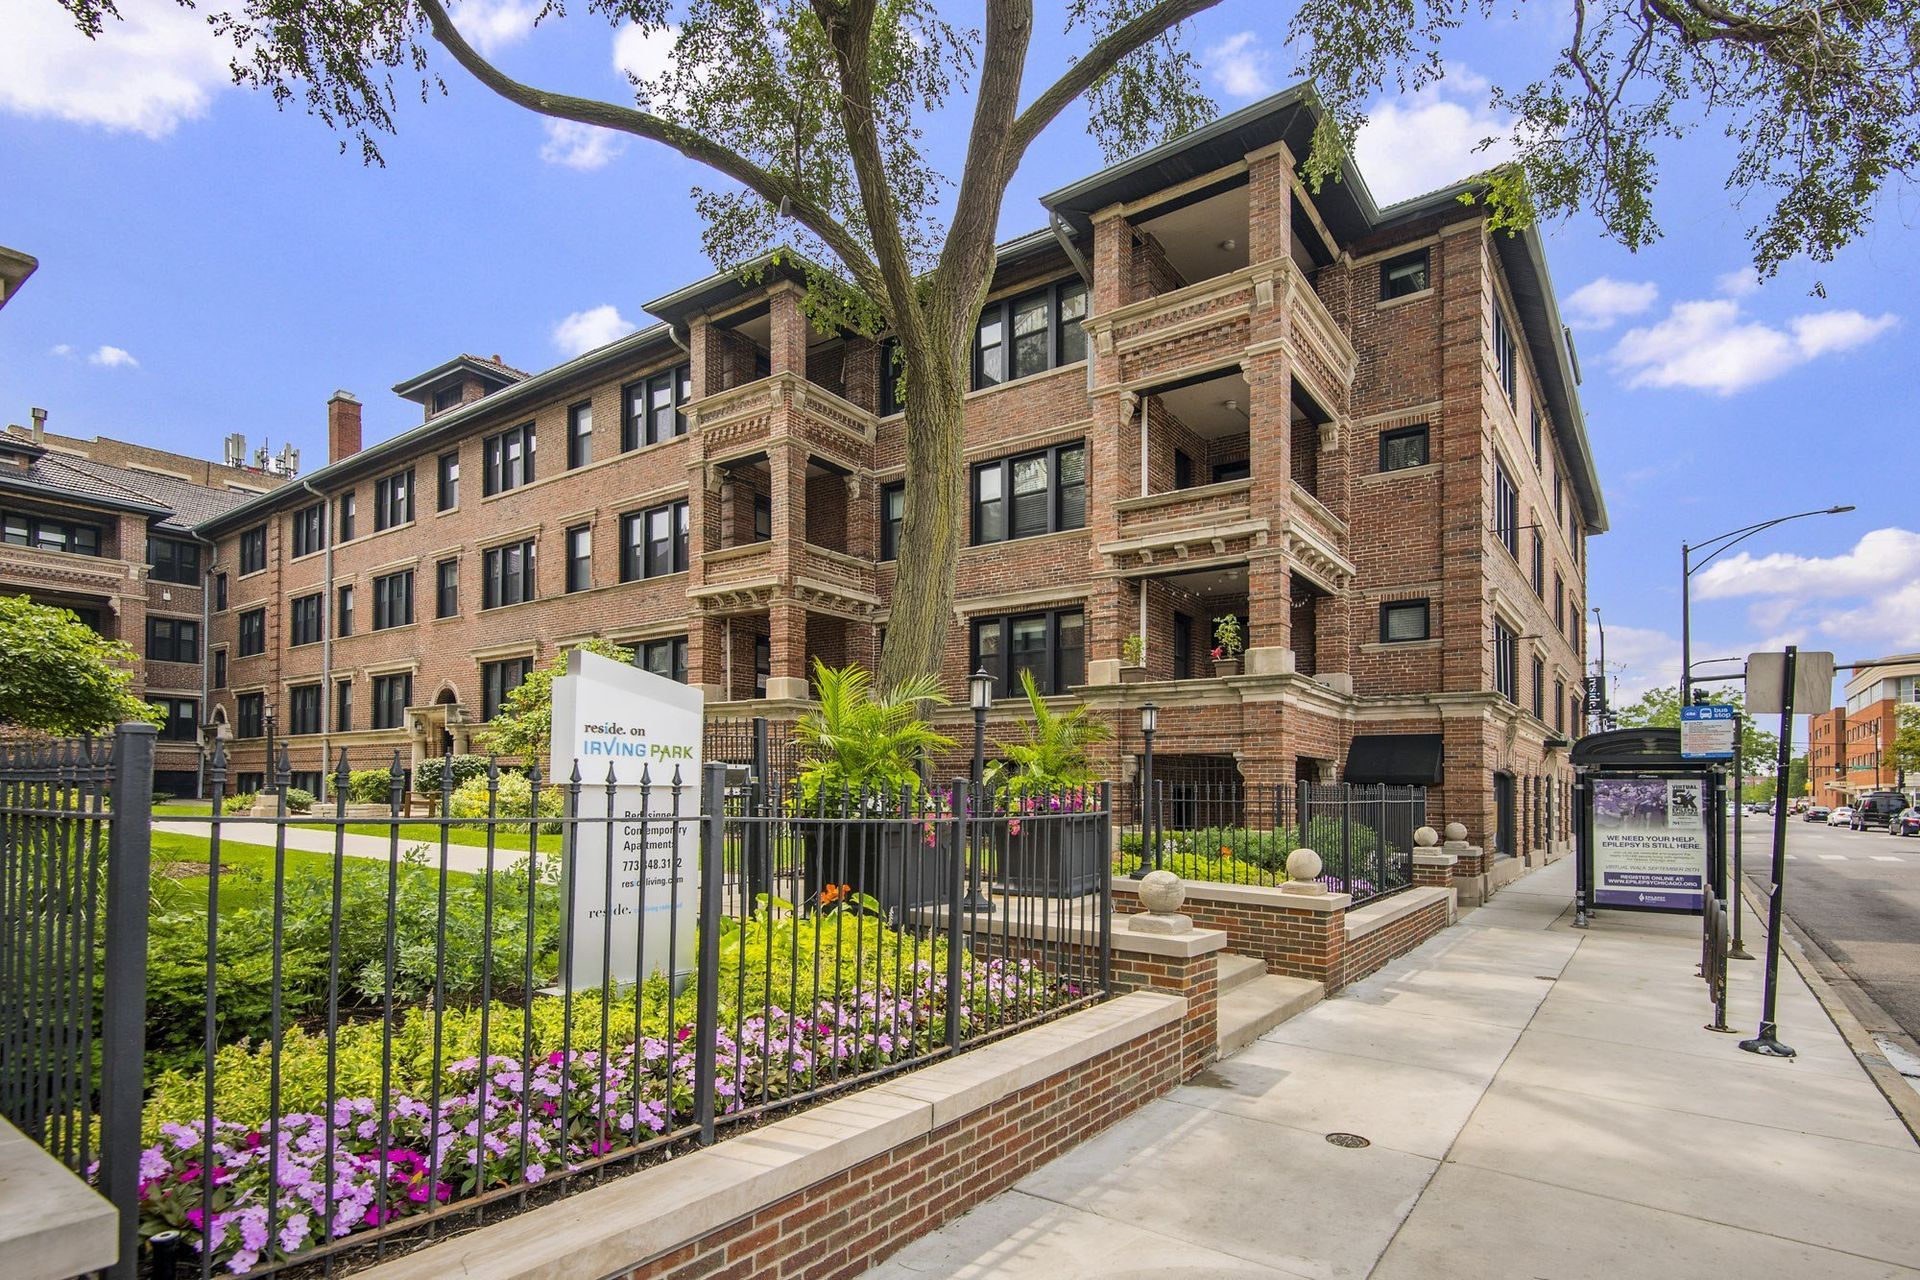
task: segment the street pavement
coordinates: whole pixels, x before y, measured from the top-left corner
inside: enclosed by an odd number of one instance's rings
[[[1785,912],[1900,1031],[1902,1046],[1911,1053],[1920,1034],[1920,837],[1894,838],[1879,830],[1855,832],[1789,817]],[[1764,894],[1771,882],[1771,817],[1746,817],[1743,827],[1743,861],[1747,879]],[[1857,1009],[1870,1031],[1881,1033],[1869,1011]],[[1759,950],[1749,941],[1747,949],[1757,955]]]
[[[1571,859],[1523,878],[1404,959],[1285,1024],[871,1271],[873,1280],[955,1277],[1309,1277],[1315,1280],[1624,1280],[1763,1275],[1920,1278],[1920,1149],[1793,968],[1782,969],[1778,1018],[1797,1059],[1763,1059],[1738,1051],[1735,1037],[1705,1029],[1711,1011],[1700,980],[1698,919],[1602,911],[1589,931],[1570,928]],[[1750,1035],[1759,1018],[1759,964],[1739,964],[1730,976],[1730,1021]],[[1358,1149],[1328,1141],[1341,1132],[1369,1140]]]

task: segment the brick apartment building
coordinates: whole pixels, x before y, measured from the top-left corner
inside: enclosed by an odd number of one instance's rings
[[[1920,654],[1892,655],[1858,667],[1844,685],[1845,703],[1811,719],[1809,742],[1809,778],[1814,802],[1835,808],[1871,791],[1906,790],[1911,793],[1916,780],[1894,765],[1891,754],[1900,704],[1920,704]]]
[[[1135,769],[1140,703],[1159,705],[1158,776],[1431,782],[1434,813],[1508,853],[1566,838],[1569,739],[1578,732],[1587,537],[1607,524],[1539,237],[1493,233],[1459,187],[1379,210],[1355,171],[1311,196],[1294,176],[1317,119],[1310,97],[1290,91],[1044,198],[1049,229],[1004,244],[979,332],[967,425],[969,515],[943,675],[961,706],[966,672],[983,665],[1011,695],[1020,670],[1109,714],[1121,731],[1107,763],[1119,777]],[[396,386],[423,421],[364,449],[360,403],[343,391],[329,401],[329,465],[198,526],[216,544],[213,714],[228,726],[240,785],[258,782],[270,716],[308,787],[343,746],[360,763],[462,750],[525,671],[581,637],[601,634],[635,646],[642,665],[704,687],[714,712],[792,718],[802,707],[812,660],[872,662],[884,633],[895,580],[905,447],[885,343],[808,328],[797,277],[774,267],[752,286],[723,273],[647,304],[658,324],[532,376],[493,359],[463,355]],[[1215,674],[1212,622],[1231,613],[1248,636],[1243,672]],[[1145,681],[1122,680],[1122,645],[1145,636]]]
[[[203,566],[212,548],[194,533],[194,525],[269,491],[281,480],[249,468],[228,466],[109,438],[84,439],[47,433],[45,410],[34,409],[31,429],[13,425],[0,434],[0,594],[23,594],[41,603],[70,609],[101,635],[127,642],[137,654],[134,691],[167,711],[156,750],[156,789],[192,795],[200,759],[199,737],[206,697],[202,657],[210,604],[203,596]]]

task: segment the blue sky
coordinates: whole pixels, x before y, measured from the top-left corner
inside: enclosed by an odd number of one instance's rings
[[[196,18],[165,0],[121,0],[128,21],[89,47],[50,0],[6,0],[0,34],[0,243],[37,255],[42,270],[0,317],[0,414],[19,423],[39,404],[62,433],[102,433],[215,456],[227,432],[299,446],[308,470],[324,461],[324,401],[338,387],[366,400],[369,440],[397,433],[419,412],[384,389],[463,350],[536,370],[645,321],[641,303],[707,273],[688,190],[705,172],[659,147],[580,130],[556,131],[448,72],[450,95],[422,103],[402,93],[399,136],[385,141],[386,168],[368,168],[319,122],[229,83],[224,52]],[[1854,658],[1920,648],[1920,514],[1913,501],[1916,280],[1913,190],[1885,195],[1873,233],[1830,265],[1795,264],[1761,288],[1746,274],[1745,218],[1722,188],[1728,149],[1713,126],[1668,151],[1658,207],[1666,237],[1636,256],[1606,241],[1585,217],[1547,228],[1550,266],[1584,366],[1582,394],[1614,531],[1591,542],[1591,603],[1601,606],[1622,692],[1676,678],[1679,544],[1774,515],[1845,501],[1860,510],[1782,527],[1697,581],[1696,655],[1712,658],[1792,642]],[[1447,76],[1438,87],[1377,103],[1358,160],[1382,202],[1438,186],[1485,164],[1470,148],[1506,125],[1488,106],[1488,82],[1512,83],[1548,64],[1564,9],[1540,4],[1463,29],[1445,48]],[[463,0],[455,19],[514,74],[539,84],[620,99],[627,85],[616,65],[656,66],[662,46],[580,15],[532,31],[533,0]],[[1270,5],[1230,0],[1195,23],[1189,37],[1223,110],[1286,85],[1291,65]],[[1041,226],[1037,194],[1100,165],[1078,111],[1062,118],[1030,154],[1004,206],[1004,234]],[[1029,94],[1073,51],[1055,3],[1041,3]],[[952,170],[963,135],[957,119],[934,123],[932,149]],[[942,6],[953,21],[977,24],[977,5]]]

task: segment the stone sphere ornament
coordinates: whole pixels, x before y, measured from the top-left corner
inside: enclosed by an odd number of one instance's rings
[[[1289,880],[1305,882],[1318,880],[1322,872],[1323,864],[1321,857],[1311,848],[1301,848],[1293,851],[1287,856],[1286,869]]]
[[[1466,827],[1462,823],[1452,822],[1447,824],[1444,830],[1445,839],[1449,842],[1465,842],[1468,834]]]
[[[1415,830],[1413,837],[1414,843],[1421,847],[1431,847],[1439,843],[1440,836],[1432,827],[1423,825]]]
[[[1184,903],[1185,893],[1184,884],[1179,877],[1170,871],[1159,869],[1150,872],[1140,880],[1137,893],[1141,905],[1149,911],[1158,914],[1176,914]]]

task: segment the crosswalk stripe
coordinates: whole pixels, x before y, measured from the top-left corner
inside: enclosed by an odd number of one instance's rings
[[[1847,860],[1846,855],[1836,854],[1819,854],[1820,860],[1831,861],[1842,861]]]
[[[1897,856],[1889,855],[1873,855],[1872,858],[1876,861],[1900,864],[1904,864],[1904,859]]]

